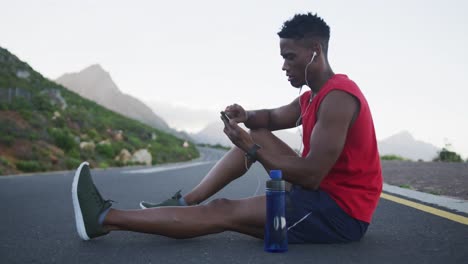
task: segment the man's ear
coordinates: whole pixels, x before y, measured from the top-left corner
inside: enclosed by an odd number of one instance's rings
[[[321,56],[322,52],[322,46],[319,41],[313,41],[313,45],[312,46],[313,52],[317,53],[316,54],[316,58],[317,57]]]
[[[318,39],[310,38],[305,38],[303,43],[304,47],[311,51],[310,55],[311,57],[313,56],[315,57],[315,59],[321,55],[323,51],[322,46],[319,40]],[[314,56],[314,52],[315,52],[315,56]]]

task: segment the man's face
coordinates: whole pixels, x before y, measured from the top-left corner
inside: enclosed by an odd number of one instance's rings
[[[306,84],[305,79],[305,69],[311,57],[312,50],[305,47],[301,42],[301,40],[288,39],[280,38],[280,46],[281,56],[283,57],[284,61],[282,68],[283,71],[285,71],[289,81],[293,87],[299,88]]]

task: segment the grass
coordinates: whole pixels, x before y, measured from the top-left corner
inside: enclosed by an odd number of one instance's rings
[[[0,165],[9,166],[10,164],[8,160],[3,157],[0,156]]]
[[[392,160],[403,161],[407,161],[410,159],[407,159],[398,155],[395,155],[392,154],[388,155],[383,155],[380,157],[382,161],[383,160]]]
[[[34,172],[45,171],[46,168],[40,163],[36,161],[32,160],[28,160],[30,161],[20,161],[16,162],[16,167],[20,170],[24,172]]]
[[[109,168],[109,164],[106,162],[100,162],[98,165],[99,169],[100,168],[106,169]]]
[[[433,195],[437,195],[438,196],[442,194],[440,191],[436,190],[418,190],[424,192],[424,193],[428,193]],[[410,185],[408,184],[403,184],[398,186],[401,188],[412,190],[417,190]]]
[[[410,189],[410,190],[414,190],[414,189],[411,185],[407,184],[403,184],[398,186],[401,188]]]
[[[201,143],[196,145],[199,145],[197,146],[203,147],[207,147],[217,149],[225,150],[229,150],[232,148],[230,147],[225,146],[218,144],[214,145],[210,144]]]

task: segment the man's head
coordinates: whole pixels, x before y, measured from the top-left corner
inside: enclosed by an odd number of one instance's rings
[[[314,14],[308,13],[306,14],[297,14],[291,19],[286,21],[278,34],[280,38],[280,43],[281,55],[284,59],[283,70],[285,71],[292,86],[299,87],[306,84],[305,73],[307,67],[307,80],[315,79],[319,73],[328,63],[327,59],[328,43],[330,36],[330,29],[323,19]]]

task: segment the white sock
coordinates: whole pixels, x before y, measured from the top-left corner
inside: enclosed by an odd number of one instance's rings
[[[188,206],[188,205],[183,197],[181,197],[181,199],[180,197],[178,201],[180,205],[184,206]]]
[[[107,215],[111,208],[110,206],[109,208],[108,208],[100,214],[98,221],[99,224],[102,225],[103,225],[103,223],[105,219],[106,215]]]

